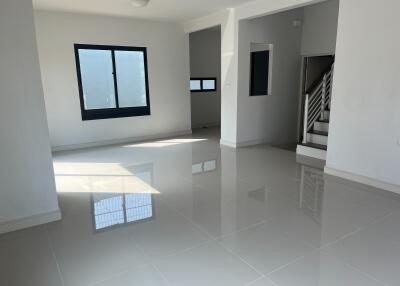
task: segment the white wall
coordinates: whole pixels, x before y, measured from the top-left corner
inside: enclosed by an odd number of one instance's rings
[[[190,34],[190,73],[191,77],[217,77],[217,92],[195,92],[191,93],[191,112],[192,128],[196,128],[206,126],[219,126],[221,121],[221,31],[219,27],[196,32]]]
[[[176,24],[152,22],[120,18],[68,13],[36,11],[35,15],[40,62],[43,80],[47,113],[52,146],[57,148],[79,144],[118,140],[128,138],[141,138],[186,132],[191,130],[190,110],[188,37],[184,32],[182,27]],[[81,117],[73,43],[116,45],[135,46],[143,46],[147,47],[151,111],[151,116],[100,120],[92,121],[82,121]]]
[[[335,50],[337,34],[337,26],[338,18],[339,0],[331,0],[329,1],[304,7],[303,33],[302,38],[301,55],[307,55],[334,54]]]
[[[32,4],[31,0],[1,0],[0,5],[0,109],[0,225],[0,233],[17,228],[34,224],[47,221],[51,218],[55,219],[60,217],[55,186],[50,147],[45,111],[33,20]],[[37,217],[36,221],[32,216]]]
[[[292,21],[303,18],[303,9],[297,9],[251,20],[241,20],[239,28],[239,61],[238,84],[238,129],[237,140],[239,144],[245,144],[265,142],[276,144],[296,143],[297,127],[297,113],[300,72],[300,63],[301,27],[294,27]],[[264,43],[273,45],[272,68],[272,94],[267,96],[249,96],[250,54],[250,45],[252,43]]]
[[[396,0],[375,1],[353,0],[342,0],[340,4],[339,15],[338,36],[336,48],[336,61],[333,88],[333,97],[327,159],[327,167],[376,180],[392,184],[400,185],[400,71],[400,45],[398,13],[400,9],[400,2]]]

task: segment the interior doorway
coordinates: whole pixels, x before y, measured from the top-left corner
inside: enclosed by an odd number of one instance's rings
[[[302,93],[305,94],[311,90],[312,90],[319,80],[324,73],[331,68],[334,63],[335,59],[334,55],[323,55],[321,56],[310,56],[304,57],[303,68],[304,66],[303,77],[303,82],[302,86],[303,88]]]
[[[191,33],[189,36],[190,58],[190,69],[191,109],[191,114],[192,130],[205,129],[213,129],[220,134],[221,116],[221,27],[217,26],[211,28]]]
[[[298,143],[302,142],[304,138],[303,126],[304,124],[304,110],[306,94],[311,93],[318,85],[321,81],[322,77],[330,70],[334,64],[335,60],[335,54],[330,54],[328,55],[303,56],[302,66],[301,87],[300,95],[299,100],[299,112],[298,139]]]

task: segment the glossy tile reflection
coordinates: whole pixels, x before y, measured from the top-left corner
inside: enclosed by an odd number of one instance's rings
[[[152,194],[127,194],[119,195],[93,194],[93,202],[95,226],[96,230],[108,228],[112,226],[135,222],[153,217]]]
[[[167,285],[276,285],[280,286],[387,285],[400,285],[400,274],[397,270],[400,260],[400,199],[397,195],[324,175],[321,166],[307,161],[297,161],[295,153],[262,145],[237,150],[219,146],[218,129],[202,129],[190,136],[142,143],[57,153],[54,160],[57,186],[63,219],[49,224],[0,236],[0,285],[23,286]]]

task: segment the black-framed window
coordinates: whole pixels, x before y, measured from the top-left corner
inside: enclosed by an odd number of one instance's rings
[[[91,120],[112,118],[127,117],[150,115],[149,85],[148,80],[147,55],[146,48],[142,47],[130,47],[74,44],[75,52],[81,110],[82,116],[82,120]]]
[[[262,51],[257,51],[251,52],[251,62],[250,66],[251,66],[250,89],[250,96],[260,96],[269,94],[269,84],[270,54],[270,50],[264,50]]]
[[[213,92],[217,90],[217,78],[213,77],[215,78],[209,77],[211,78],[191,78],[190,81],[190,88],[191,92]]]

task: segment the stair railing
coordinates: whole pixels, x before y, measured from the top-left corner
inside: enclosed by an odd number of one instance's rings
[[[333,71],[334,65],[332,65],[330,70],[323,75],[320,81],[317,85],[311,92],[306,94],[305,98],[304,111],[303,138],[303,144],[307,144],[307,134],[313,127],[314,123],[318,120],[325,120],[325,111],[327,106],[330,106],[332,91],[332,87]]]

